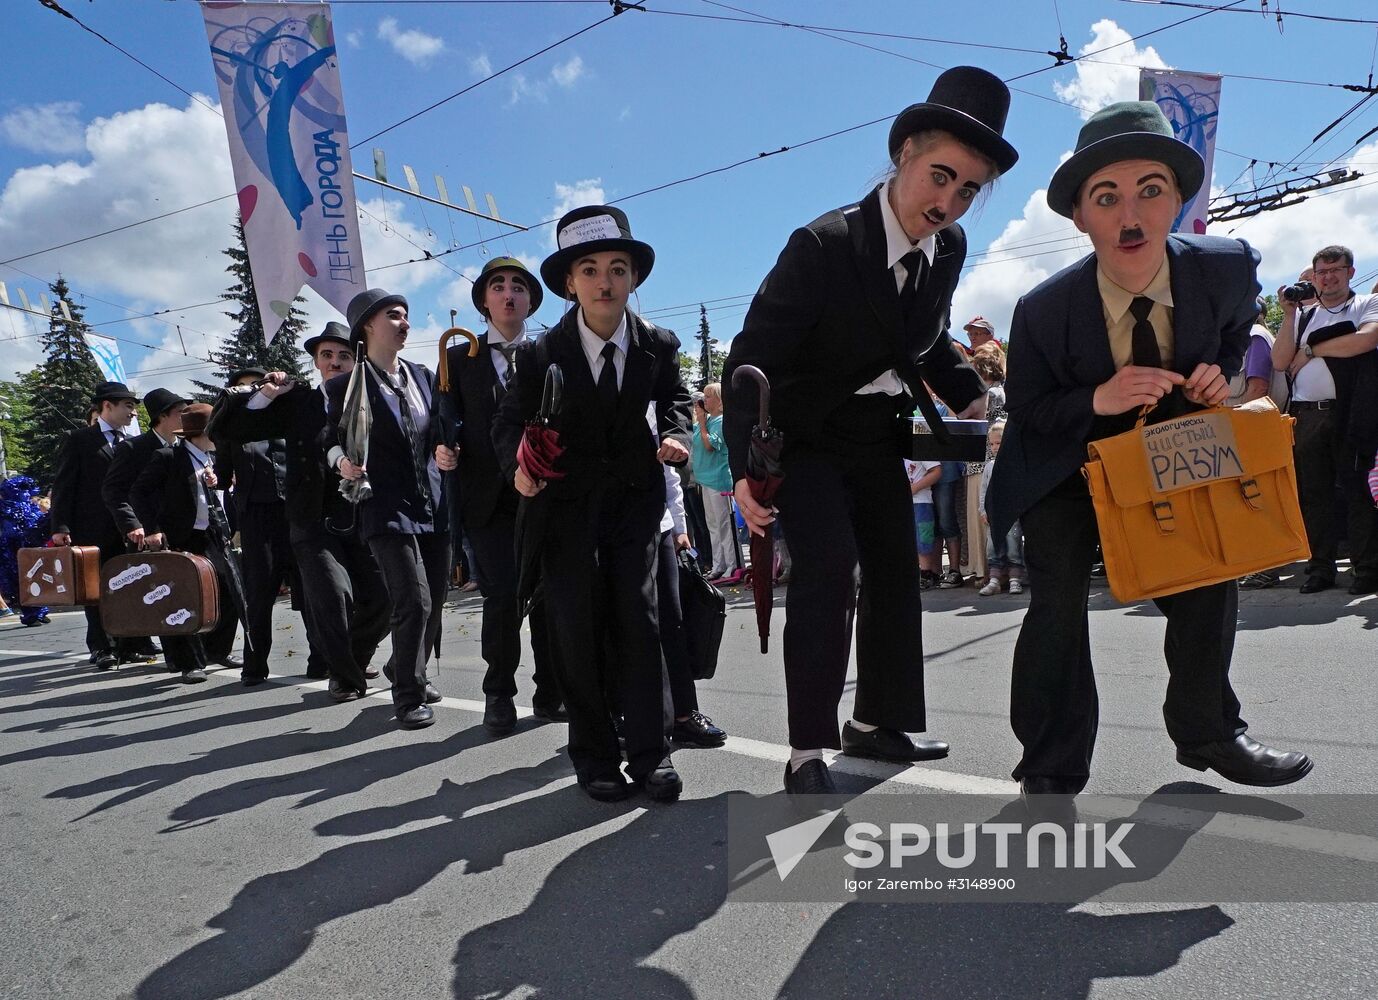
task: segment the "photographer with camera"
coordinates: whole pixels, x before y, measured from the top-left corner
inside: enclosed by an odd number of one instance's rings
[[[732,483],[727,451],[722,432],[723,408],[721,383],[708,383],[694,399],[695,432],[692,437],[691,466],[700,488],[709,533],[712,558],[710,582],[719,583],[735,582],[742,576],[738,566],[736,533],[730,498]]]
[[[1305,595],[1325,590],[1335,585],[1337,542],[1333,496],[1337,484],[1346,499],[1352,572],[1351,595],[1378,591],[1378,513],[1366,485],[1378,440],[1378,295],[1355,293],[1350,285],[1355,272],[1351,250],[1334,244],[1318,251],[1311,262],[1314,284],[1303,281],[1278,289],[1283,318],[1273,349],[1273,366],[1287,373],[1291,390],[1288,411],[1296,420],[1294,452],[1300,504],[1312,553],[1300,591]],[[1314,297],[1315,304],[1306,308],[1300,304]]]

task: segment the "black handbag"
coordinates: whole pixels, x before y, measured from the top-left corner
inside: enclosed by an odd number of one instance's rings
[[[725,598],[721,591],[708,582],[687,550],[678,552],[680,602],[684,631],[694,680],[706,680],[712,678],[715,673],[726,620]]]

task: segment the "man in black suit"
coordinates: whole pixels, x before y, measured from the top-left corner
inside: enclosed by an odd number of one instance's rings
[[[53,544],[95,546],[100,547],[102,563],[125,552],[124,539],[102,497],[102,486],[115,450],[125,439],[125,431],[135,416],[137,398],[123,383],[103,382],[97,386],[93,404],[98,410],[94,423],[71,432],[65,440],[57,459],[50,512]],[[91,662],[102,672],[118,665],[117,643],[103,629],[98,605],[85,605],[87,624],[86,642]]]
[[[329,693],[336,702],[355,700],[367,691],[367,678],[378,675],[368,665],[387,631],[391,608],[385,583],[375,561],[357,532],[330,530],[349,523],[353,515],[339,491],[339,477],[325,466],[320,434],[326,425],[326,400],[323,390],[292,382],[285,373],[273,372],[256,392],[240,391],[226,396],[216,427],[231,442],[239,443],[281,438],[286,442],[285,504],[291,547],[302,581],[303,617],[311,647],[319,652],[330,673]],[[303,342],[323,382],[353,370],[355,361],[346,326],[331,321],[321,333]]]
[[[181,427],[181,411],[188,401],[166,389],[154,388],[143,399],[144,408],[152,425],[149,430],[135,437],[122,441],[115,449],[102,486],[102,497],[127,545],[137,550],[143,546],[144,530],[129,500],[130,489],[152,454],[160,448],[173,446]],[[121,662],[148,661],[156,658],[158,652],[149,639],[131,639],[124,641],[119,657]]]
[[[629,795],[610,706],[621,708],[629,778],[655,800],[669,801],[679,797],[683,784],[669,757],[670,713],[655,616],[655,555],[666,497],[662,463],[681,464],[688,459],[689,395],[680,378],[677,337],[641,319],[626,307],[631,293],[649,274],[655,258],[651,246],[633,239],[625,214],[612,206],[589,206],[567,213],[557,225],[557,251],[543,262],[540,275],[550,292],[578,303],[544,337],[517,350],[515,387],[503,400],[493,432],[498,459],[523,499],[522,574],[534,573],[537,560],[551,629],[561,646],[555,662],[569,719],[568,750],[581,786],[592,798],[609,802]],[[561,409],[554,421],[564,452],[557,463],[558,479],[537,480],[519,449],[525,423],[538,414],[547,369],[558,364],[564,379]],[[657,427],[648,424],[647,409],[654,403]],[[539,539],[532,524],[544,521]]]
[[[948,336],[950,302],[966,255],[966,237],[957,222],[988,183],[1011,168],[1019,155],[1002,136],[1010,92],[994,75],[974,67],[958,67],[940,74],[927,102],[910,106],[896,118],[888,140],[895,174],[856,205],[833,211],[794,232],[749,309],[742,332],[733,340],[722,382],[727,389],[724,429],[738,507],[755,535],[771,531],[775,513],[755,503],[744,475],[757,407],[755,388],[732,388],[732,374],[743,363],[760,368],[771,382],[771,417],[785,438],[784,479],[775,500],[793,563],[786,601],[784,648],[791,754],[783,782],[790,793],[827,793],[834,790],[822,757],[824,749],[903,763],[946,756],[947,743],[907,735],[925,730],[920,585],[911,498],[902,462],[915,402],[935,412],[923,385],[926,381],[962,419],[984,417],[986,387]],[[854,608],[857,614],[857,685],[853,716],[839,735],[837,713],[847,672]],[[859,566],[862,580],[859,605],[854,577]]]
[[[476,576],[483,581],[481,649],[487,667],[482,686],[486,701],[483,725],[494,736],[512,732],[517,723],[515,674],[520,661],[522,609],[518,599],[518,575],[514,539],[518,494],[503,473],[493,444],[493,420],[516,372],[515,353],[526,342],[525,319],[539,307],[543,295],[539,283],[520,261],[508,256],[489,259],[472,288],[473,303],[488,322],[488,331],[476,357],[468,357],[468,344],[449,348],[450,397],[459,421],[457,467],[462,523],[473,548]],[[552,652],[543,603],[538,597],[529,614],[534,673],[533,714],[546,721],[567,721],[551,663]]]
[[[1131,429],[1142,406],[1155,405],[1154,420],[1224,401],[1247,348],[1256,308],[1258,255],[1242,240],[1170,234],[1175,220],[1203,182],[1204,166],[1198,153],[1174,137],[1172,126],[1153,102],[1124,102],[1099,111],[1082,128],[1074,155],[1057,169],[1048,188],[1048,204],[1090,237],[1095,252],[1026,293],[1016,307],[1011,328],[1007,392],[1008,424],[985,504],[993,536],[1021,521],[1031,599],[1013,657],[1012,726],[1025,751],[1014,773],[1026,795],[1074,796],[1087,782],[1099,717],[1088,630],[1087,598],[1099,532],[1082,470],[1088,442]],[[1247,785],[1280,785],[1302,778],[1313,766],[1305,754],[1277,752],[1250,739],[1228,676],[1236,626],[1237,586],[1233,580],[1154,600],[1167,619],[1165,653],[1170,676],[1163,714],[1180,763]]]
[[[211,411],[209,404],[195,403],[182,410],[183,438],[175,447],[161,448],[152,454],[130,489],[130,503],[145,531],[145,544],[206,556],[216,568],[220,598],[220,619],[215,629],[203,635],[163,637],[163,645],[170,669],[180,672],[185,683],[204,682],[206,664],[227,661],[239,620],[228,573],[225,548],[229,540],[229,528],[217,491],[220,486],[214,471],[215,449],[206,431]]]

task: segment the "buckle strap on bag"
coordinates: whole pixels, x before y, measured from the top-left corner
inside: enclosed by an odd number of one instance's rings
[[[1152,504],[1152,512],[1160,532],[1164,534],[1169,534],[1175,531],[1175,515],[1170,501],[1157,501]]]
[[[1261,511],[1265,508],[1261,502],[1262,494],[1256,479],[1251,478],[1239,481],[1242,498],[1253,511]]]

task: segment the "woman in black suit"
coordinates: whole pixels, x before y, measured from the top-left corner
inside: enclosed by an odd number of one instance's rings
[[[384,671],[392,682],[396,716],[403,729],[425,728],[435,720],[430,705],[442,696],[426,679],[426,664],[431,650],[438,649],[441,609],[448,583],[450,540],[441,472],[435,461],[436,434],[432,419],[436,389],[435,376],[425,367],[399,358],[409,331],[407,299],[377,288],[356,295],[349,305],[350,339],[362,359],[355,376],[363,379],[372,416],[366,464],[356,466],[338,445],[330,449],[328,460],[344,479],[356,481],[367,475],[373,493],[358,505],[358,528],[383,573],[392,603],[392,654]],[[339,375],[325,385],[329,407],[328,434],[340,426],[350,376]]]

